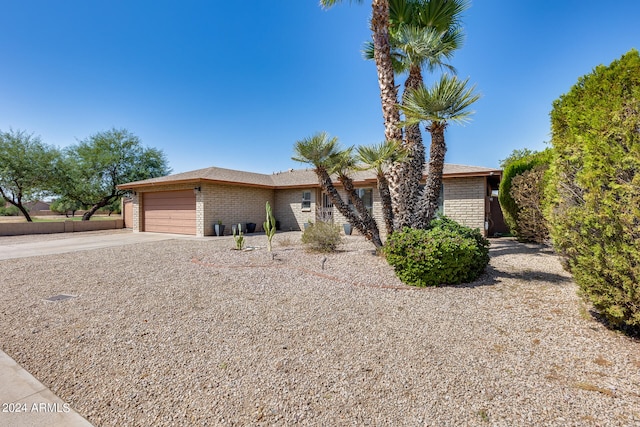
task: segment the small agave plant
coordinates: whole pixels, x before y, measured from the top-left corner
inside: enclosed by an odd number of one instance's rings
[[[244,246],[244,236],[242,230],[241,224],[239,223],[237,227],[233,227],[232,232],[233,230],[233,237],[235,241],[237,250],[242,250]]]

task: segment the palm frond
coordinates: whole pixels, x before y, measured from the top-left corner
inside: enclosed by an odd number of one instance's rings
[[[411,25],[403,25],[394,36],[393,42],[394,48],[403,54],[404,69],[406,70],[413,66],[425,66],[431,71],[437,68],[455,70],[455,68],[446,62],[453,57],[453,52],[460,48],[463,38],[463,33],[458,30],[443,33],[433,28],[423,28]]]
[[[353,146],[343,150],[334,152],[328,159],[326,163],[327,169],[331,174],[335,173],[340,177],[344,176],[348,176],[350,172],[354,170],[356,165],[356,161],[353,152],[354,147]]]
[[[317,168],[322,167],[326,168],[330,162],[330,160],[340,149],[337,137],[330,137],[327,132],[322,131],[304,139],[297,141],[294,145],[294,155],[291,160],[310,164]]]
[[[357,151],[356,159],[360,164],[356,170],[365,170],[374,169],[377,174],[384,173],[385,169],[391,164],[395,162],[403,162],[407,157],[408,153],[399,141],[390,140],[392,141],[385,141],[381,143],[367,146],[358,146]]]
[[[470,7],[470,1],[466,0],[417,0],[422,6],[417,8],[414,17],[414,21],[420,25],[434,28],[440,31],[446,31],[451,28],[461,26],[461,14]]]
[[[422,121],[435,122],[446,122],[451,121],[464,124],[474,112],[467,109],[481,97],[475,92],[475,85],[468,88],[468,78],[462,81],[455,76],[444,74],[439,81],[429,88],[423,86],[408,93],[401,108],[405,115],[407,124],[414,124]]]
[[[337,4],[342,3],[342,0],[320,0],[320,6],[325,9],[331,8],[333,6]],[[349,3],[354,3],[352,2],[358,3],[362,3],[362,0],[349,0]]]

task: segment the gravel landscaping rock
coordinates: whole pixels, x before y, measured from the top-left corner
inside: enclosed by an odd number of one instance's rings
[[[234,251],[232,238],[179,239],[50,256],[0,261],[2,276],[0,311],[2,349],[96,426],[256,425],[599,426],[640,426],[640,342],[608,330],[591,317],[574,284],[548,247],[521,244],[509,239],[492,240],[490,268],[478,281],[465,285],[418,289],[402,285],[384,259],[373,256],[373,246],[357,236],[349,236],[338,254],[309,254],[298,244],[300,233],[281,233],[274,237],[274,257],[266,251],[266,238],[260,234],[247,236],[248,251]],[[76,297],[52,302],[44,299],[62,294]]]

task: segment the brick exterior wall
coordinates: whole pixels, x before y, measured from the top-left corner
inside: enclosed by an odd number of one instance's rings
[[[472,228],[479,228],[482,232],[486,234],[485,225],[485,202],[487,194],[487,190],[486,177],[469,177],[467,178],[452,178],[444,180],[444,214],[448,217],[462,224]]]
[[[273,206],[274,215],[276,219],[280,224],[281,231],[299,231],[303,229],[305,223],[310,220],[315,222],[315,215],[318,197],[318,191],[314,188],[302,189],[283,189],[275,190],[275,202]],[[304,191],[311,191],[311,208],[306,211],[302,211],[302,195]]]
[[[215,235],[214,226],[220,219],[225,226],[225,234],[232,234],[232,225],[240,223],[244,224],[249,222],[256,223],[256,232],[263,231],[262,225],[266,218],[265,202],[269,201],[273,210],[275,203],[275,190],[252,187],[212,184],[203,184],[201,194],[203,214],[202,218],[203,236]]]
[[[384,220],[382,212],[382,205],[378,189],[374,186],[368,185],[370,186],[359,186],[355,188],[372,189],[372,214],[378,225],[380,233],[386,235],[386,230],[384,224]],[[348,222],[344,216],[334,207],[334,222],[342,227],[342,225]],[[345,190],[338,188],[338,191],[345,203],[348,203],[349,198]],[[353,228],[353,234],[358,234],[358,232]]]

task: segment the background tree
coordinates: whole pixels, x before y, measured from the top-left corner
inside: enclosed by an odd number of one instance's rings
[[[71,216],[75,216],[76,211],[84,208],[79,202],[70,199],[66,197],[59,197],[53,201],[50,206],[50,210],[57,213],[63,214],[67,217]]]
[[[42,143],[40,138],[21,130],[16,131],[11,130],[7,132],[0,132],[0,194],[4,200],[17,208],[29,223],[33,221],[24,205],[27,201],[32,201],[47,194],[53,180],[54,166],[60,155],[58,150]]]
[[[103,210],[107,212],[109,217],[113,213],[117,214],[121,214],[121,201],[122,197],[117,197],[119,198],[115,199],[109,204],[104,207]]]
[[[445,130],[449,122],[465,123],[473,112],[467,109],[479,99],[480,95],[474,93],[475,87],[467,88],[468,79],[463,81],[445,74],[430,89],[423,86],[410,92],[406,97],[402,108],[409,124],[423,122],[431,135],[431,141],[427,180],[423,197],[416,215],[414,226],[418,228],[426,228],[434,217],[438,208],[438,201],[442,185],[442,179],[446,149],[445,136]]]
[[[514,149],[511,154],[504,159],[499,161],[500,168],[504,170],[511,164],[519,160],[527,158],[538,153],[537,151],[528,149],[527,147],[522,149]]]
[[[579,79],[569,92],[554,102],[551,117],[554,156],[551,165],[551,176],[547,194],[553,198],[548,213],[554,247],[564,256],[576,282],[595,307],[613,326],[640,333],[640,56],[637,50],[632,50],[608,66],[600,65],[589,74]]]
[[[170,172],[167,161],[163,152],[157,149],[143,147],[139,138],[125,129],[113,129],[97,133],[66,150],[64,160],[58,168],[63,171],[58,182],[58,193],[85,206],[91,206],[83,215],[83,220],[89,220],[97,210],[108,205],[122,196],[126,191],[117,189],[117,185],[140,180],[166,175]]]

